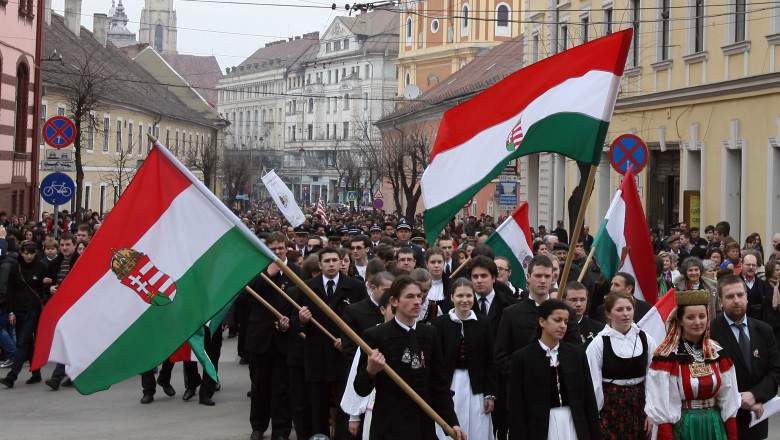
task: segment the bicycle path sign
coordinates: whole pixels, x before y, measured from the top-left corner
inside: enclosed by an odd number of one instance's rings
[[[77,131],[76,127],[72,120],[64,116],[53,116],[44,123],[43,130],[43,137],[45,142],[52,147],[59,149],[68,147],[75,141]]]
[[[75,185],[72,179],[66,174],[59,172],[48,174],[42,181],[40,187],[40,193],[42,198],[48,203],[54,205],[62,205],[69,202],[75,192]]]
[[[610,160],[612,168],[619,173],[623,175],[628,171],[629,166],[632,167],[635,173],[641,172],[647,164],[649,153],[647,146],[641,138],[632,134],[625,134],[620,136],[611,144],[610,153]]]

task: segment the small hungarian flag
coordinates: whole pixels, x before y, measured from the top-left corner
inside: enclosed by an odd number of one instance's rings
[[[655,259],[649,235],[649,228],[643,210],[632,169],[629,169],[614,197],[593,243],[595,250],[594,255],[605,278],[609,280],[619,271],[630,273],[636,280],[634,296],[651,304],[656,303],[658,296],[658,288],[655,271]]]
[[[319,199],[316,206],[316,213],[321,219],[325,226],[327,226],[330,224],[328,219],[327,216],[327,211],[326,211],[324,202],[320,199]]]
[[[485,244],[491,246],[496,256],[502,256],[508,258],[511,264],[512,273],[509,279],[513,286],[525,288],[527,283],[526,273],[528,265],[533,257],[532,248],[532,239],[528,215],[528,204],[523,202],[513,213],[510,217],[505,220],[487,240]]]
[[[579,161],[598,164],[619,88],[633,30],[629,29],[581,45],[528,66],[510,75],[473,98],[447,111],[441,121],[428,165],[421,180],[425,208],[424,223],[427,240],[432,243],[457,212],[482,188],[500,173],[509,161],[525,155],[541,152],[554,152]]]
[[[669,314],[676,308],[675,289],[670,289],[651,309],[637,324],[643,330],[648,334],[653,337],[655,341],[663,341],[667,335],[666,324]]]
[[[152,369],[173,353],[219,311],[258,273],[275,259],[274,254],[163,146],[157,142],[130,184],[78,261],[43,311],[37,333],[32,369],[38,369],[48,361],[66,364],[66,372],[80,393],[88,394],[105,389],[127,378]]]

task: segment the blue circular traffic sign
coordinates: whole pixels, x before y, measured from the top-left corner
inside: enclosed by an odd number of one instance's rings
[[[75,185],[72,179],[66,174],[59,172],[48,174],[42,181],[40,187],[40,192],[42,199],[53,205],[62,205],[69,202],[75,192]]]
[[[612,144],[610,150],[610,160],[612,168],[619,173],[624,175],[630,166],[636,174],[643,170],[648,161],[649,152],[647,146],[643,140],[637,136],[632,134],[624,134],[615,139]]]
[[[64,116],[53,116],[44,123],[43,130],[43,137],[45,142],[49,145],[57,149],[69,147],[75,140],[77,131],[75,125],[72,120]]]

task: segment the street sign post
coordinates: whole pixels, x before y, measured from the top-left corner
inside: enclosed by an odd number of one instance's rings
[[[73,196],[75,192],[75,185],[72,179],[66,174],[60,172],[56,172],[48,175],[42,180],[39,191],[43,200],[50,204],[54,205],[54,229],[55,237],[59,235],[58,221],[58,206],[67,203]]]
[[[62,149],[49,149],[45,151],[45,157],[41,163],[41,170],[44,171],[71,172],[76,172],[75,163],[72,156],[72,150]]]
[[[373,207],[378,210],[383,208],[384,203],[383,200],[383,199],[378,198],[373,200]]]
[[[649,157],[649,152],[646,144],[642,139],[635,135],[631,134],[625,134],[620,136],[611,144],[610,151],[610,160],[612,168],[623,176],[628,170],[629,166],[637,173],[641,172],[647,164]]]
[[[46,143],[52,147],[57,149],[69,147],[75,140],[77,132],[76,127],[72,120],[64,116],[53,116],[46,121],[43,126],[42,131],[43,138]]]

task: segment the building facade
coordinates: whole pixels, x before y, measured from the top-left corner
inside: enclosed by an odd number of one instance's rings
[[[525,55],[527,64],[593,38],[621,29],[634,27],[634,37],[606,144],[610,144],[619,134],[633,133],[644,139],[650,150],[649,166],[639,175],[639,188],[651,227],[667,228],[679,222],[701,227],[723,220],[731,222],[731,236],[741,241],[751,232],[761,233],[765,246],[774,232],[780,231],[780,16],[780,4],[752,4],[743,0],[710,3],[704,0],[693,0],[680,4],[669,1],[571,1],[552,8],[547,1],[528,0],[526,4]],[[595,188],[586,217],[588,224],[597,225],[605,213],[620,177],[610,168],[606,145],[603,159],[598,168]],[[530,200],[545,171],[531,157],[523,160],[525,185]],[[563,178],[554,177],[552,185],[569,193],[580,179],[575,164],[566,161]],[[554,199],[544,201],[538,203],[560,203]]]
[[[145,0],[140,19],[139,42],[148,44],[158,52],[164,55],[177,53],[177,35],[176,28],[177,24],[176,13],[173,7],[173,0]]]
[[[38,141],[39,125],[36,117],[40,95],[40,69],[35,67],[41,64],[41,17],[44,10],[41,0],[0,1],[0,27],[3,31],[0,37],[0,210],[10,214],[33,216],[36,197],[34,184],[36,171],[32,165],[36,160],[37,151],[33,147]]]

